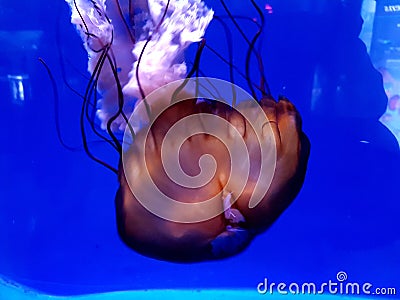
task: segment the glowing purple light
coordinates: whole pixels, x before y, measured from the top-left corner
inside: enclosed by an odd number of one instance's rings
[[[272,14],[273,13],[273,9],[271,5],[269,4],[265,4],[265,10],[266,10],[268,14]]]

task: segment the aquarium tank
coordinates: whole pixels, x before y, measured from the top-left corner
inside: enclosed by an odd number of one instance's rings
[[[0,0],[0,105],[1,117],[0,178],[0,300],[61,299],[253,299],[290,297],[332,299],[397,299],[400,293],[400,0],[22,0],[17,2]]]

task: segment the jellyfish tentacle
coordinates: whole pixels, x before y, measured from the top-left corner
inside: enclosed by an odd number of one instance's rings
[[[43,65],[47,73],[51,83],[53,92],[54,110],[55,122],[57,137],[62,146],[68,150],[73,151],[77,150],[76,149],[75,147],[70,146],[65,142],[61,132],[59,116],[60,111],[59,108],[59,95],[56,81],[49,67],[45,61],[41,58],[38,58],[39,62]]]
[[[121,6],[121,4],[119,0],[114,0],[116,8],[117,8],[120,20],[121,20],[124,25],[133,46],[135,43],[135,38],[133,33],[132,32],[133,27],[130,27],[130,24],[128,24],[124,16],[123,10]],[[131,7],[128,8],[129,16],[131,18],[130,14],[131,12]],[[129,1],[129,4],[131,4],[131,1]]]
[[[230,82],[232,85],[232,106],[235,107],[236,105],[236,99],[237,95],[236,94],[236,90],[234,86],[235,82],[234,76],[233,57],[233,40],[232,33],[227,25],[219,16],[215,16],[214,19],[218,21],[222,26],[225,33],[226,43],[227,43],[228,55],[229,76]]]
[[[236,20],[227,6],[224,0],[220,0],[221,3],[228,15],[231,20],[235,26],[236,28],[245,40],[246,42],[249,46],[249,50],[246,56],[246,65],[245,63],[246,68],[245,72],[246,76],[245,76],[247,83],[248,86],[250,90],[250,93],[254,99],[258,99],[254,88],[252,82],[250,74],[250,67],[249,62],[250,58],[248,57],[250,51],[250,56],[251,58],[251,54],[255,47],[251,47],[251,42],[246,35]]]
[[[180,86],[176,89],[172,95],[170,103],[175,103],[178,101],[178,97],[179,93],[181,93],[187,84],[190,77],[192,77],[199,68],[201,56],[203,51],[206,44],[206,40],[203,38],[199,43],[198,49],[196,53],[195,61],[194,61],[192,69],[190,70],[185,79]],[[196,85],[196,90],[197,92],[198,85]],[[194,99],[195,101],[198,99]]]
[[[95,117],[97,113],[96,107],[97,107],[99,101],[97,91],[97,87],[101,69],[105,61],[105,56],[102,58],[101,56],[99,59],[92,75],[89,80],[88,89],[83,97],[82,95],[83,103],[82,105],[85,105],[85,110],[86,118],[91,128],[92,132],[102,140],[106,142],[111,145],[114,149],[118,151],[118,146],[113,139],[110,140],[99,131],[96,127],[95,121]],[[92,107],[92,112],[90,115],[89,107]],[[105,48],[103,54],[106,55],[107,48],[106,50]],[[93,104],[90,100],[93,96]]]
[[[253,38],[251,39],[248,38],[243,30],[240,26],[235,17],[231,12],[224,0],[220,0],[222,5],[235,27],[249,46],[246,57],[245,64],[245,72],[246,76],[247,84],[254,99],[258,99],[255,90],[254,85],[251,78],[250,65],[251,55],[254,54],[257,60],[260,74],[260,86],[256,86],[261,92],[262,96],[270,95],[271,93],[270,89],[265,76],[265,72],[262,60],[261,54],[256,50],[255,46],[261,35],[265,26],[265,19],[260,9],[257,4],[253,0],[251,1],[253,5],[256,9],[260,17],[262,22]]]
[[[81,112],[80,117],[80,124],[82,140],[84,149],[86,153],[91,159],[107,168],[117,174],[118,173],[117,169],[113,167],[109,164],[95,156],[91,151],[88,144],[87,136],[85,128],[85,118],[88,102],[89,104],[89,96],[88,96],[91,90],[92,83],[95,79],[97,73],[97,69],[101,68],[100,66],[104,61],[107,55],[107,48],[101,55],[97,64],[96,65],[95,70],[91,77],[90,81],[85,93],[84,100],[82,104]]]
[[[262,96],[264,97],[272,94],[271,93],[270,87],[266,78],[264,66],[262,57],[259,51],[255,51],[255,54],[257,58],[260,75],[260,87],[262,92]],[[258,13],[259,16],[261,20],[261,25],[258,32],[256,34],[254,38],[254,45],[260,37],[265,27],[265,17],[263,13],[260,8],[254,0],[251,0],[251,2]],[[260,45],[262,45],[261,42]]]

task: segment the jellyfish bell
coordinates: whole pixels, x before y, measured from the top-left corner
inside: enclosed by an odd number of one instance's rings
[[[126,129],[125,138],[126,150],[123,154],[119,175],[120,186],[116,198],[117,218],[119,233],[123,241],[138,252],[160,259],[172,261],[197,261],[224,258],[241,252],[257,234],[269,227],[296,196],[302,184],[310,146],[302,132],[299,116],[293,105],[285,98],[276,103],[273,99],[265,98],[259,103],[240,88],[235,87],[235,97],[240,103],[234,107],[226,101],[214,99],[211,105],[200,99],[211,99],[206,86],[211,84],[227,97],[232,97],[232,84],[219,80],[207,78],[190,79],[193,86],[198,85],[196,91],[201,97],[192,98],[194,93],[186,92],[177,99],[170,99],[153,111],[158,112],[148,118],[151,122],[140,129],[132,140],[130,129]],[[151,103],[156,104],[167,88],[163,87],[149,96]],[[141,118],[135,114],[139,109],[130,118]]]
[[[185,262],[219,259],[234,255],[245,249],[256,235],[268,228],[295,198],[303,183],[309,152],[309,143],[301,128],[301,119],[293,104],[283,97],[276,101],[265,91],[259,100],[230,82],[211,78],[194,77],[205,42],[202,38],[214,14],[199,0],[155,0],[126,2],[98,0],[66,0],[72,8],[72,21],[81,33],[89,58],[88,70],[92,74],[91,83],[103,98],[89,105],[84,102],[83,112],[90,107],[96,107],[101,126],[111,137],[118,152],[120,164],[117,171],[120,185],[115,200],[118,232],[122,240],[131,248],[144,255],[163,260]],[[188,72],[183,56],[184,50],[193,42],[200,42],[192,70]],[[140,8],[140,16],[132,29],[124,16],[128,13],[130,21],[132,7]],[[115,132],[124,131],[123,141],[119,140]],[[145,24],[138,31],[135,26],[139,23]],[[253,43],[248,53],[255,51]],[[246,80],[251,83],[250,75]]]

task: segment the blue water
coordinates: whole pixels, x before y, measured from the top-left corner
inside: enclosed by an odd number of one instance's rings
[[[400,189],[400,159],[397,141],[388,129],[378,121],[386,109],[387,101],[382,82],[373,67],[358,35],[360,1],[350,1],[346,11],[337,7],[341,1],[270,1],[274,13],[267,15],[263,41],[263,55],[267,77],[274,96],[285,94],[298,108],[303,118],[303,127],[311,141],[312,147],[306,179],[302,190],[294,202],[268,231],[258,237],[245,252],[226,260],[193,264],[178,264],[158,261],[139,255],[125,246],[117,235],[113,202],[118,183],[115,175],[88,158],[81,146],[79,123],[81,100],[64,82],[62,74],[76,91],[83,92],[87,81],[86,64],[87,57],[80,38],[69,21],[69,7],[62,1],[24,1],[1,3],[0,8],[0,79],[1,142],[0,153],[0,275],[31,288],[47,293],[61,295],[147,289],[185,289],[198,290],[219,289],[256,290],[257,284],[266,278],[276,282],[325,282],[336,279],[337,272],[344,271],[352,282],[370,282],[377,287],[395,287],[400,294]],[[206,75],[228,79],[228,70],[225,64],[206,50],[200,65]],[[206,37],[208,42],[226,58],[227,49],[221,38],[223,32],[217,24],[211,24]],[[9,74],[24,74],[25,96],[23,100],[12,94]],[[229,4],[235,15],[257,16],[249,1],[231,0]],[[59,115],[55,113],[55,101],[51,82],[38,57],[45,60],[57,82],[59,101]],[[102,144],[94,144],[93,149],[105,160],[117,165],[118,156]],[[237,67],[244,72],[243,62],[239,57],[248,48],[242,40],[234,43]],[[64,142],[78,149],[71,151],[64,148],[57,137],[56,123],[58,117]],[[254,33],[254,26],[242,20],[239,25],[246,31]],[[207,1],[218,13],[225,14],[218,1]],[[317,88],[314,81],[318,69],[322,79]],[[244,79],[236,75],[237,83],[246,88]],[[267,1],[256,1],[263,9]],[[193,57],[194,46],[187,56]],[[315,100],[316,91],[322,96]],[[241,38],[236,31],[234,39]],[[343,88],[338,92],[339,82]]]

